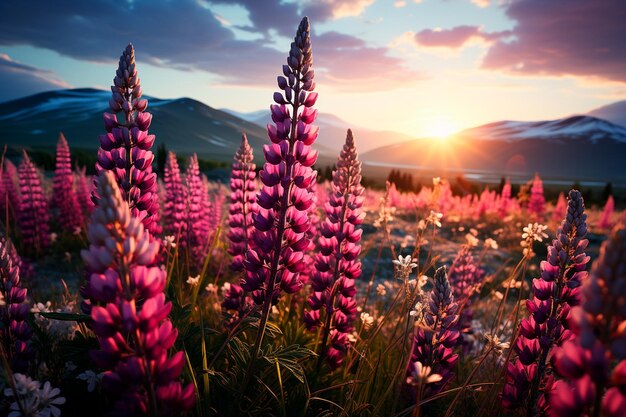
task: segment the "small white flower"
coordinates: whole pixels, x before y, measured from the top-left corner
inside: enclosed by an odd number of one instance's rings
[[[53,243],[57,241],[58,234],[53,232],[54,233],[50,233],[50,242]]]
[[[360,318],[362,322],[365,329],[369,329],[372,325],[374,322],[374,317],[371,316],[371,315],[366,312],[363,312],[360,314]]]
[[[402,269],[409,269],[411,272],[416,266],[417,268],[418,264],[414,262],[418,260],[414,259],[409,255],[408,254],[405,258],[400,255],[397,260],[393,260],[392,262],[396,265]]]
[[[175,248],[176,246],[176,239],[174,235],[166,235],[168,236],[164,236],[163,240],[164,244],[166,247]]]
[[[495,334],[489,333],[484,333],[484,337],[487,341],[489,347],[493,349],[498,356],[502,354],[504,350],[510,348],[510,342],[502,342],[499,337]]]
[[[467,233],[465,236],[466,241],[469,247],[474,247],[478,246],[479,243],[479,239],[475,237],[476,236],[470,233]]]
[[[442,226],[441,222],[439,221],[443,218],[443,214],[431,210],[429,215],[426,220],[426,222],[434,224],[437,227],[441,228]]]
[[[484,246],[487,248],[490,248],[496,250],[498,249],[498,245],[497,241],[491,238],[487,238],[484,242]]]
[[[229,282],[225,282],[220,289],[222,295],[226,294],[231,288],[231,283]]]
[[[421,362],[418,361],[414,362],[411,370],[411,374],[408,376],[406,381],[408,385],[415,386],[424,385],[441,381],[444,378],[439,374],[433,374],[430,366],[423,366]]]
[[[541,242],[549,236],[543,231],[547,230],[548,226],[537,223],[530,223],[525,227],[523,229],[522,238],[526,240],[536,241]]]
[[[376,288],[376,291],[379,296],[381,296],[381,297],[386,295],[386,287],[383,285],[382,284],[378,284]]]
[[[357,337],[358,336],[356,332],[355,332],[348,334],[347,339],[348,337],[348,341],[352,344],[355,344],[357,341],[358,340]]]
[[[409,313],[411,317],[416,317],[414,318],[418,319],[421,317],[422,317],[425,307],[424,306],[421,302],[417,302],[414,307]]]
[[[87,370],[86,371],[78,375],[77,378],[86,382],[88,386],[87,387],[88,392],[92,392],[95,390],[96,386],[100,381],[102,377],[103,373],[96,374],[93,370]]]
[[[200,279],[200,275],[196,275],[198,276],[192,277],[191,276],[187,279],[186,283],[193,287],[196,287],[199,283]]]
[[[205,288],[205,289],[208,293],[213,295],[214,293],[216,296],[217,292],[217,286],[211,283],[209,283]],[[222,292],[223,294],[223,291]]]
[[[495,300],[500,301],[504,298],[504,295],[499,291],[492,291],[491,295]]]

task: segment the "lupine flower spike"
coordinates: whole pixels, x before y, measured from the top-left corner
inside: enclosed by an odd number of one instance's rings
[[[609,195],[604,207],[598,226],[605,229],[610,229],[612,225],[611,218],[613,214],[614,210],[615,202],[613,196]]]
[[[54,177],[53,196],[53,206],[58,209],[58,217],[59,223],[63,230],[72,234],[82,227],[84,222],[83,217],[83,213],[78,203],[77,197],[73,187],[74,181],[71,165],[70,152],[69,146],[63,133],[60,133],[57,144],[56,159],[56,165]]]
[[[626,263],[626,225],[618,224],[611,233],[608,240],[603,243],[598,257],[593,266],[589,279],[582,286],[582,305],[573,310],[571,320],[572,328],[576,336],[556,351],[553,360],[556,373],[563,378],[554,384],[554,389],[550,396],[550,415],[555,416],[599,416],[614,417],[623,416],[626,409]]]
[[[528,206],[528,211],[534,216],[538,219],[542,219],[544,214],[545,206],[545,199],[543,189],[543,184],[541,179],[538,174],[536,174],[532,184]]]
[[[341,364],[348,346],[348,335],[353,331],[353,323],[357,313],[355,297],[356,291],[354,283],[361,275],[361,262],[357,259],[361,248],[359,244],[362,232],[359,226],[362,222],[365,214],[362,210],[364,189],[361,185],[361,166],[352,133],[348,130],[346,141],[339,157],[333,176],[331,196],[325,206],[326,218],[321,227],[321,235],[318,240],[319,251],[316,256],[315,263],[316,270],[313,275],[311,281],[313,292],[310,296],[308,302],[311,309],[305,313],[305,323],[310,330],[318,328],[323,322],[320,360],[326,358],[331,369],[335,369]],[[330,335],[330,346],[326,345]]]
[[[256,174],[256,166],[253,162],[253,151],[244,132],[240,146],[234,157],[230,182],[231,193],[230,198],[228,224],[229,228],[228,237],[231,243],[228,251],[233,257],[231,264],[231,269],[236,272],[243,270],[245,255],[248,250],[254,247],[253,236],[253,215],[256,211],[256,186],[255,182]],[[222,307],[228,310],[239,310],[242,306],[242,301],[243,290],[240,285],[232,284],[224,295]]]
[[[434,287],[431,291],[427,307],[424,312],[422,322],[418,324],[413,343],[413,350],[407,372],[407,381],[411,386],[411,381],[418,377],[415,370],[429,368],[433,375],[437,374],[441,377],[426,379],[428,384],[424,393],[429,396],[440,392],[454,376],[453,371],[455,365],[458,360],[458,355],[453,351],[459,340],[457,307],[447,276],[445,266],[436,270],[434,278]]]
[[[573,336],[568,322],[572,308],[580,304],[580,287],[587,277],[586,267],[589,257],[584,253],[589,241],[585,238],[587,231],[583,200],[580,192],[573,190],[569,192],[568,208],[566,216],[557,232],[556,238],[548,248],[547,260],[541,262],[541,277],[533,280],[532,297],[526,303],[530,316],[522,320],[514,349],[518,357],[509,363],[502,398],[503,405],[508,409],[513,409],[523,406],[529,407],[533,415],[546,411],[547,406],[546,395],[550,388],[551,381],[548,377],[551,373],[547,362],[554,347],[560,346]]]
[[[49,209],[47,200],[43,190],[40,175],[38,171],[30,159],[25,151],[23,151],[23,160],[19,167],[20,203],[20,208],[18,220],[19,225],[22,236],[22,241],[25,249],[32,253],[38,254],[50,244],[49,215]]]
[[[1,219],[5,223],[7,213],[9,216],[13,216],[19,211],[19,192],[18,171],[14,164],[9,160],[5,158],[3,160],[2,184],[0,196],[2,200],[0,203],[0,208],[2,208]]]
[[[165,201],[163,211],[163,216],[166,236],[173,236],[174,241],[185,242],[187,234],[187,215],[185,197],[185,189],[181,177],[180,169],[177,161],[176,156],[173,152],[169,152],[164,171]]]
[[[142,98],[142,91],[136,67],[134,47],[129,44],[120,58],[109,103],[111,113],[104,113],[104,123],[107,133],[99,136],[100,144],[96,166],[96,172],[109,171],[114,174],[124,200],[128,203],[133,216],[140,218],[146,228],[154,234],[159,226],[154,217],[158,207],[156,174],[152,172],[152,164],[154,156],[151,150],[155,139],[154,135],[147,134],[153,116],[145,111],[148,104],[147,100]],[[95,190],[92,199],[97,206],[100,197]],[[117,116],[117,112],[123,112],[124,119],[120,122]],[[103,176],[96,176],[96,182]]]
[[[0,343],[2,343],[3,352],[9,361],[13,372],[25,372],[28,367],[28,360],[32,357],[32,352],[29,346],[29,341],[32,335],[32,330],[26,321],[29,311],[29,306],[26,301],[27,289],[22,287],[20,277],[19,268],[13,263],[7,241],[3,239],[0,242],[0,295],[5,304],[0,306],[0,321],[2,325],[0,329]]]
[[[178,379],[184,365],[183,351],[167,357],[177,337],[177,331],[167,318],[172,306],[165,299],[165,271],[154,265],[159,247],[158,242],[151,240],[139,218],[133,216],[117,185],[117,179],[113,173],[101,172],[98,182],[99,205],[94,212],[88,229],[89,249],[82,251],[81,255],[90,273],[89,278],[92,309],[93,329],[98,338],[101,350],[93,352],[92,356],[98,366],[107,370],[102,378],[103,387],[114,400],[114,408],[117,415],[134,416],[163,416],[176,415],[190,408],[194,402],[194,389],[192,383],[183,389]]]
[[[184,245],[187,247],[195,263],[199,265],[204,261],[205,249],[208,239],[208,215],[204,199],[205,191],[200,174],[197,156],[198,155],[194,154],[189,158],[185,179],[186,219],[187,223],[185,227],[186,233]]]
[[[269,138],[272,143],[263,147],[266,162],[260,174],[260,178],[263,185],[257,199],[259,210],[253,216],[255,231],[255,248],[247,251],[245,263],[246,275],[241,284],[244,290],[251,293],[255,303],[262,305],[261,320],[250,366],[258,355],[271,305],[277,302],[282,291],[293,294],[303,288],[299,276],[303,266],[303,251],[310,247],[306,234],[309,228],[308,210],[313,202],[313,197],[309,189],[311,182],[316,181],[316,172],[311,168],[317,158],[317,151],[310,149],[318,134],[318,128],[312,125],[317,115],[317,110],[313,109],[318,94],[313,91],[315,87],[309,22],[306,16],[300,24],[287,60],[287,65],[283,65],[283,76],[278,76],[278,86],[283,92],[274,93],[275,104],[271,106],[272,123],[267,126]],[[248,379],[251,372],[246,372]]]

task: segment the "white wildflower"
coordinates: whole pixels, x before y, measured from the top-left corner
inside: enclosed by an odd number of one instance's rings
[[[475,247],[479,245],[479,239],[475,237],[476,236],[470,233],[467,233],[465,236],[466,241],[469,247]]]
[[[168,235],[163,238],[164,245],[167,247],[174,248],[176,247],[176,239],[174,235]]]
[[[369,314],[367,312],[363,312],[360,314],[360,318],[363,324],[363,326],[366,330],[370,328],[374,322],[374,317],[373,317]]]
[[[498,249],[498,245],[497,241],[491,238],[487,238],[484,242],[484,246],[487,248],[492,248],[490,249],[496,250]]]
[[[441,228],[442,226],[441,222],[439,221],[443,218],[443,214],[431,210],[429,215],[426,220],[427,223],[430,223],[437,227]]]
[[[536,241],[541,242],[549,236],[543,231],[547,230],[548,226],[537,223],[530,223],[525,227],[523,229],[522,238],[526,241],[530,240],[531,241]]]
[[[199,283],[200,279],[200,275],[196,275],[198,276],[192,277],[191,276],[187,279],[186,283],[193,287],[196,287]]]
[[[381,297],[386,295],[386,287],[383,285],[382,284],[378,284],[376,288],[376,291],[379,296],[381,296]]]
[[[411,372],[406,381],[409,385],[413,386],[417,386],[424,385],[441,381],[443,378],[440,374],[436,374],[432,373],[431,367],[427,366],[423,366],[421,362],[416,361],[411,368]]]
[[[484,337],[487,341],[488,346],[499,356],[502,355],[503,351],[511,346],[509,342],[502,342],[500,338],[494,333],[484,333]]]
[[[87,384],[87,388],[88,392],[92,392],[95,390],[96,386],[102,379],[103,373],[96,374],[93,370],[87,370],[80,374],[75,378],[85,381]]]
[[[217,290],[218,290],[217,286],[212,283],[209,283],[205,288],[205,289],[209,295],[217,295]],[[223,291],[222,292],[223,294]]]

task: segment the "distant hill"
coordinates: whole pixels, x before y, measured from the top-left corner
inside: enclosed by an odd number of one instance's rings
[[[52,149],[56,144],[58,132],[63,131],[72,147],[95,150],[99,146],[98,135],[104,132],[102,113],[107,111],[110,92],[93,89],[74,89],[47,92],[0,104],[0,142],[16,148],[20,147]],[[241,139],[241,132],[245,131],[249,140],[255,151],[255,160],[262,162],[262,145],[269,142],[265,128],[223,111],[218,110],[190,98],[162,99],[146,96],[149,102],[148,109],[154,116],[150,130],[156,137],[155,147],[162,143],[170,150],[182,155],[189,155],[195,152],[202,158],[218,161],[230,161],[238,147]],[[331,161],[335,156],[333,152],[322,146],[315,146],[320,152],[320,161]]]
[[[600,107],[589,112],[588,114],[599,118],[607,120],[615,124],[626,127],[626,100],[620,101],[604,106]]]
[[[626,128],[592,116],[574,116],[550,121],[530,122],[502,121],[465,130],[444,141],[433,139],[421,139],[380,147],[362,155],[363,162],[371,166],[431,171],[439,175],[452,175],[463,173],[470,178],[478,179],[504,175],[521,178],[530,177],[535,171],[548,178],[566,181],[578,180],[603,182],[614,181],[626,184]]]

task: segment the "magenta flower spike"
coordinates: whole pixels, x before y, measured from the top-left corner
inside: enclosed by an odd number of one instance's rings
[[[612,225],[611,217],[612,217],[614,211],[614,207],[615,203],[612,195],[609,195],[604,207],[598,226],[605,229],[610,229]]]
[[[60,132],[57,144],[56,157],[56,165],[53,183],[53,207],[58,208],[58,220],[62,230],[71,234],[75,233],[77,229],[79,229],[84,225],[83,213],[79,204],[74,188],[73,174],[71,168],[70,149],[64,134]]]
[[[556,222],[559,222],[565,217],[567,209],[567,202],[565,197],[563,193],[561,192],[558,197],[554,210],[552,214],[552,220]]]
[[[309,187],[316,178],[316,172],[311,168],[317,158],[317,151],[310,149],[318,135],[318,128],[312,125],[318,113],[313,107],[318,95],[313,91],[315,87],[309,22],[306,16],[300,24],[287,60],[287,65],[283,65],[283,76],[278,76],[278,86],[283,92],[274,93],[275,104],[270,106],[273,123],[267,126],[269,137],[272,143],[263,147],[266,162],[259,176],[263,185],[257,197],[258,211],[253,216],[255,231],[255,247],[247,251],[245,263],[246,275],[240,284],[244,290],[251,293],[255,303],[262,306],[263,330],[272,304],[277,302],[282,291],[293,294],[303,287],[299,277],[302,267],[303,252],[310,243],[306,236],[309,226],[307,211],[313,202]]]
[[[466,336],[472,333],[472,328],[471,324],[473,316],[472,307],[471,307],[478,285],[482,280],[484,273],[476,264],[468,246],[463,246],[455,258],[448,274],[448,279],[453,290],[453,294],[460,307],[460,315],[458,327],[461,333],[464,345],[466,345]]]
[[[187,231],[186,199],[185,189],[181,177],[180,169],[177,161],[176,156],[173,152],[169,152],[164,171],[164,178],[165,196],[163,212],[165,235],[174,236],[178,242],[186,241]]]
[[[124,200],[114,173],[102,172],[98,182],[99,203],[93,214],[87,233],[90,244],[89,249],[83,250],[81,254],[89,273],[91,316],[93,320],[93,329],[97,336],[101,349],[92,353],[92,357],[98,366],[106,370],[102,380],[103,387],[113,400],[114,414],[128,416],[163,416],[178,415],[191,408],[195,400],[193,384],[183,387],[178,380],[185,362],[182,351],[168,357],[168,352],[173,346],[177,336],[177,331],[167,317],[172,307],[166,300],[164,292],[166,280],[165,271],[154,265],[160,244],[152,239],[139,218],[132,215],[128,203]]]
[[[3,351],[9,361],[12,371],[22,373],[26,372],[33,352],[28,344],[32,335],[32,330],[26,321],[29,313],[29,306],[27,302],[27,289],[22,287],[20,277],[19,268],[12,260],[10,244],[4,239],[0,239],[0,293],[4,301],[4,305],[0,305],[0,321],[2,325],[0,329],[0,343],[2,343]]]
[[[19,188],[18,171],[14,164],[9,159],[4,159],[3,162],[2,183],[0,207],[2,211],[0,214],[2,222],[6,221],[6,216],[12,217],[19,211]]]
[[[187,223],[185,227],[187,233],[183,245],[187,247],[196,263],[201,263],[204,259],[204,251],[208,238],[208,214],[206,211],[206,204],[204,195],[206,191],[201,178],[198,163],[197,155],[193,154],[189,159],[185,177],[186,218]]]
[[[424,313],[423,323],[417,329],[414,337],[412,354],[407,372],[407,377],[411,377],[412,371],[416,362],[420,363],[422,367],[429,367],[432,373],[441,376],[427,385],[425,392],[430,395],[440,392],[451,380],[454,376],[453,370],[459,357],[454,351],[460,335],[458,328],[458,318],[457,311],[458,307],[448,280],[445,267],[441,267],[435,271],[434,282],[434,287],[431,291],[428,301],[428,305]]]
[[[321,235],[318,240],[318,250],[315,260],[315,270],[311,278],[312,291],[308,301],[310,308],[304,315],[305,325],[311,330],[317,329],[323,323],[320,351],[320,360],[325,358],[330,368],[335,369],[341,364],[348,346],[347,335],[352,332],[357,312],[355,299],[356,289],[354,283],[361,275],[361,264],[357,257],[360,252],[361,224],[365,214],[362,209],[364,189],[361,185],[361,165],[351,130],[348,130],[346,140],[333,173],[332,190],[329,201],[325,205],[326,218],[321,227]],[[330,334],[332,334],[330,346],[326,346]],[[337,341],[345,341],[345,345],[340,345]]]
[[[228,223],[229,229],[228,238],[231,243],[228,250],[233,258],[230,266],[233,271],[243,271],[243,263],[246,253],[253,245],[253,234],[254,228],[252,216],[256,211],[256,185],[255,181],[256,175],[256,166],[253,162],[253,151],[244,132],[242,136],[241,144],[234,157],[231,174],[230,185],[231,190]]]
[[[74,174],[76,191],[76,197],[81,209],[84,218],[89,217],[91,214],[95,206],[91,198],[93,183],[91,176],[87,176],[85,167],[77,168]]]
[[[26,152],[23,150],[23,159],[19,167],[20,203],[20,209],[18,215],[18,222],[22,237],[24,247],[32,254],[38,254],[50,245],[49,214],[48,202],[43,190],[40,175],[35,166],[31,161]]]
[[[626,334],[623,327],[626,322],[626,270],[624,260],[626,256],[626,225],[618,224],[601,247],[599,257],[594,263],[589,279],[583,283],[582,296],[582,305],[576,308],[570,317],[575,337],[556,350],[552,361],[557,375],[563,378],[554,383],[554,388],[550,396],[550,416],[623,416],[626,409]]]
[[[107,133],[99,136],[100,144],[96,166],[96,172],[110,171],[114,174],[124,200],[128,202],[132,214],[140,219],[148,230],[153,231],[154,215],[158,211],[156,174],[152,172],[152,164],[154,156],[151,150],[155,139],[154,135],[147,134],[153,116],[145,111],[148,104],[147,100],[142,98],[142,91],[136,67],[134,47],[130,43],[121,55],[112,90],[112,97],[109,102],[111,113],[104,113],[104,123]],[[91,199],[97,205],[100,198],[95,189]],[[118,120],[117,113],[123,113],[123,121]],[[96,183],[101,178],[98,174],[95,179]]]
[[[511,203],[511,182],[507,179],[502,189],[500,201],[499,200],[498,212],[501,218],[506,217],[509,211]]]
[[[530,193],[530,196],[528,206],[528,210],[531,214],[537,218],[543,218],[544,213],[545,209],[545,199],[543,189],[543,184],[541,179],[537,173],[534,178]]]
[[[585,237],[587,232],[586,217],[582,196],[577,190],[570,190],[567,213],[557,233],[556,238],[549,247],[546,261],[541,261],[541,277],[533,280],[532,297],[526,304],[531,317],[523,319],[520,325],[518,337],[514,347],[517,357],[509,366],[502,395],[502,404],[509,410],[525,406],[534,414],[544,412],[547,405],[546,396],[550,386],[548,361],[552,350],[573,337],[569,323],[572,308],[580,304],[580,287],[587,277],[586,266],[590,258],[584,253],[589,241]]]

